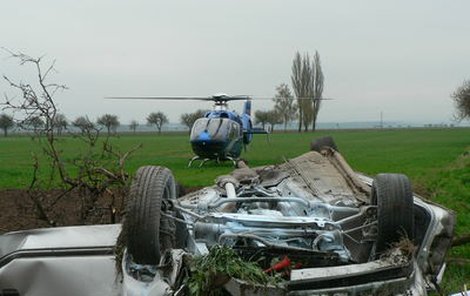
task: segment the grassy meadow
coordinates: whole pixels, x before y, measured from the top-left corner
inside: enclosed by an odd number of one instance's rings
[[[351,130],[320,131],[313,133],[275,133],[268,136],[257,135],[242,157],[248,160],[250,166],[278,163],[306,152],[312,139],[326,135],[333,135],[340,151],[354,169],[368,175],[374,175],[381,172],[403,173],[409,176],[413,183],[415,190],[428,198],[458,212],[456,234],[470,233],[470,128],[456,128],[452,129]],[[187,168],[187,163],[192,156],[187,133],[157,135],[153,134],[128,134],[110,138],[115,150],[126,152],[140,143],[143,147],[136,151],[127,162],[126,168],[131,174],[143,165],[160,165],[169,167],[175,175],[178,182],[185,186],[199,186],[212,185],[217,175],[228,173],[233,169],[230,162],[219,165],[210,162],[200,169],[197,162],[192,168]],[[32,155],[35,154],[45,161],[38,141],[26,136],[11,136],[5,138],[0,136],[0,189],[17,188],[26,188],[32,177]],[[465,283],[470,285],[470,265],[450,265],[443,288],[446,292],[455,291]],[[72,161],[77,154],[84,151],[85,146],[80,140],[70,137],[62,137],[59,142],[66,162]],[[470,259],[470,246],[452,249],[449,256]],[[42,176],[47,178],[48,172],[44,164],[41,171]]]
[[[312,139],[326,135],[333,135],[341,152],[355,170],[371,175],[381,172],[402,172],[414,180],[422,181],[432,171],[438,170],[451,163],[470,146],[470,129],[407,129],[405,130],[354,130],[322,131],[314,133],[275,133],[268,136],[256,135],[254,141],[241,156],[249,161],[250,166],[279,163],[285,159],[297,156],[307,151]],[[178,181],[186,186],[202,186],[212,184],[215,176],[232,171],[231,162],[220,165],[209,163],[200,169],[196,161],[192,168],[187,168],[188,161],[193,155],[189,144],[188,135],[181,133],[159,135],[153,134],[129,134],[110,138],[115,150],[125,152],[142,143],[142,147],[133,154],[127,162],[126,168],[131,174],[141,166],[149,164],[167,166],[173,171]],[[24,188],[29,184],[32,172],[32,154],[36,155],[41,159],[45,159],[38,141],[26,136],[11,136],[6,138],[0,137],[0,188]],[[78,139],[70,137],[61,137],[60,144],[66,162],[72,161],[77,154],[85,152],[86,146]],[[47,175],[44,164],[42,174]]]

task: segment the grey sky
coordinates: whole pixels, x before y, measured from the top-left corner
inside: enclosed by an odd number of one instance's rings
[[[49,59],[55,59],[58,72],[52,79],[69,85],[70,89],[57,97],[60,107],[69,119],[86,114],[93,118],[106,112],[119,115],[123,124],[133,119],[144,122],[147,114],[153,111],[164,111],[174,123],[179,120],[179,114],[201,108],[210,108],[210,103],[197,103],[105,101],[104,96],[187,95],[205,96],[220,92],[258,96],[272,96],[276,86],[283,82],[290,83],[290,67],[295,52],[320,53],[326,81],[324,95],[337,100],[325,102],[318,121],[333,122],[377,120],[382,110],[386,120],[447,122],[452,118],[453,106],[449,94],[466,79],[470,79],[470,22],[468,16],[470,1],[299,1],[252,0],[240,1],[206,0],[179,1],[79,1],[2,1],[0,12],[0,46],[37,56],[45,54]],[[17,65],[2,52],[0,62],[0,72],[15,78],[27,79],[31,70]],[[269,109],[271,102],[254,102],[254,109]],[[0,82],[0,92],[11,94],[5,83]],[[238,110],[241,105],[236,103],[230,106]]]

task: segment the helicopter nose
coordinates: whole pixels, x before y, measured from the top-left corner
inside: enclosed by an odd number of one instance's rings
[[[207,141],[211,139],[211,138],[208,132],[206,131],[202,132],[201,132],[198,137],[198,140],[205,141]],[[206,143],[204,142],[203,142],[204,144]]]

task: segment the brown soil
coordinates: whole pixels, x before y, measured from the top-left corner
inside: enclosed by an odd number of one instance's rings
[[[95,205],[84,210],[83,201],[79,194],[75,192],[68,193],[62,197],[54,204],[54,201],[64,192],[58,189],[41,193],[41,202],[45,207],[49,219],[40,219],[40,213],[26,190],[14,189],[8,190],[0,190],[0,209],[2,209],[0,216],[0,233],[10,231],[57,226],[81,225],[86,224],[101,224],[119,222],[121,216],[125,207],[123,194],[114,198],[114,203],[111,195],[104,195],[97,201]]]
[[[5,189],[0,191],[0,234],[5,232],[28,229],[41,228],[55,226],[87,225],[96,224],[119,223],[125,212],[126,204],[126,193],[122,192],[113,196],[106,194],[100,197],[93,207],[84,207],[83,199],[77,191],[69,192],[62,196],[55,204],[56,198],[65,192],[59,189],[52,190],[40,193],[41,202],[45,207],[49,220],[53,225],[45,219],[40,219],[40,213],[34,203],[27,191],[22,189]],[[179,185],[180,196],[199,189],[201,188],[184,188]]]

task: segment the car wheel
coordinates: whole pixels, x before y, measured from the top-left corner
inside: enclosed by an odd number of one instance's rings
[[[315,140],[311,142],[310,149],[312,151],[321,152],[322,149],[325,149],[325,147],[331,148],[335,150],[336,151],[338,151],[337,145],[335,143],[332,137],[330,136],[325,136],[327,137],[322,137]]]
[[[408,238],[412,242],[414,238],[414,225],[413,202],[413,196],[409,179],[405,175],[399,174],[379,174],[374,178],[371,193],[371,204],[377,205],[377,239],[375,253],[378,255],[389,249],[392,244],[398,242],[404,238]]]
[[[171,171],[165,167],[153,166],[146,166],[139,168],[131,185],[129,196],[130,196],[125,221],[123,227],[127,237],[127,249],[134,262],[141,264],[158,264],[161,256],[166,249],[174,247],[175,243],[175,230],[176,228],[174,219],[162,215],[161,212],[168,212],[170,205],[167,201],[176,199],[176,184]]]

